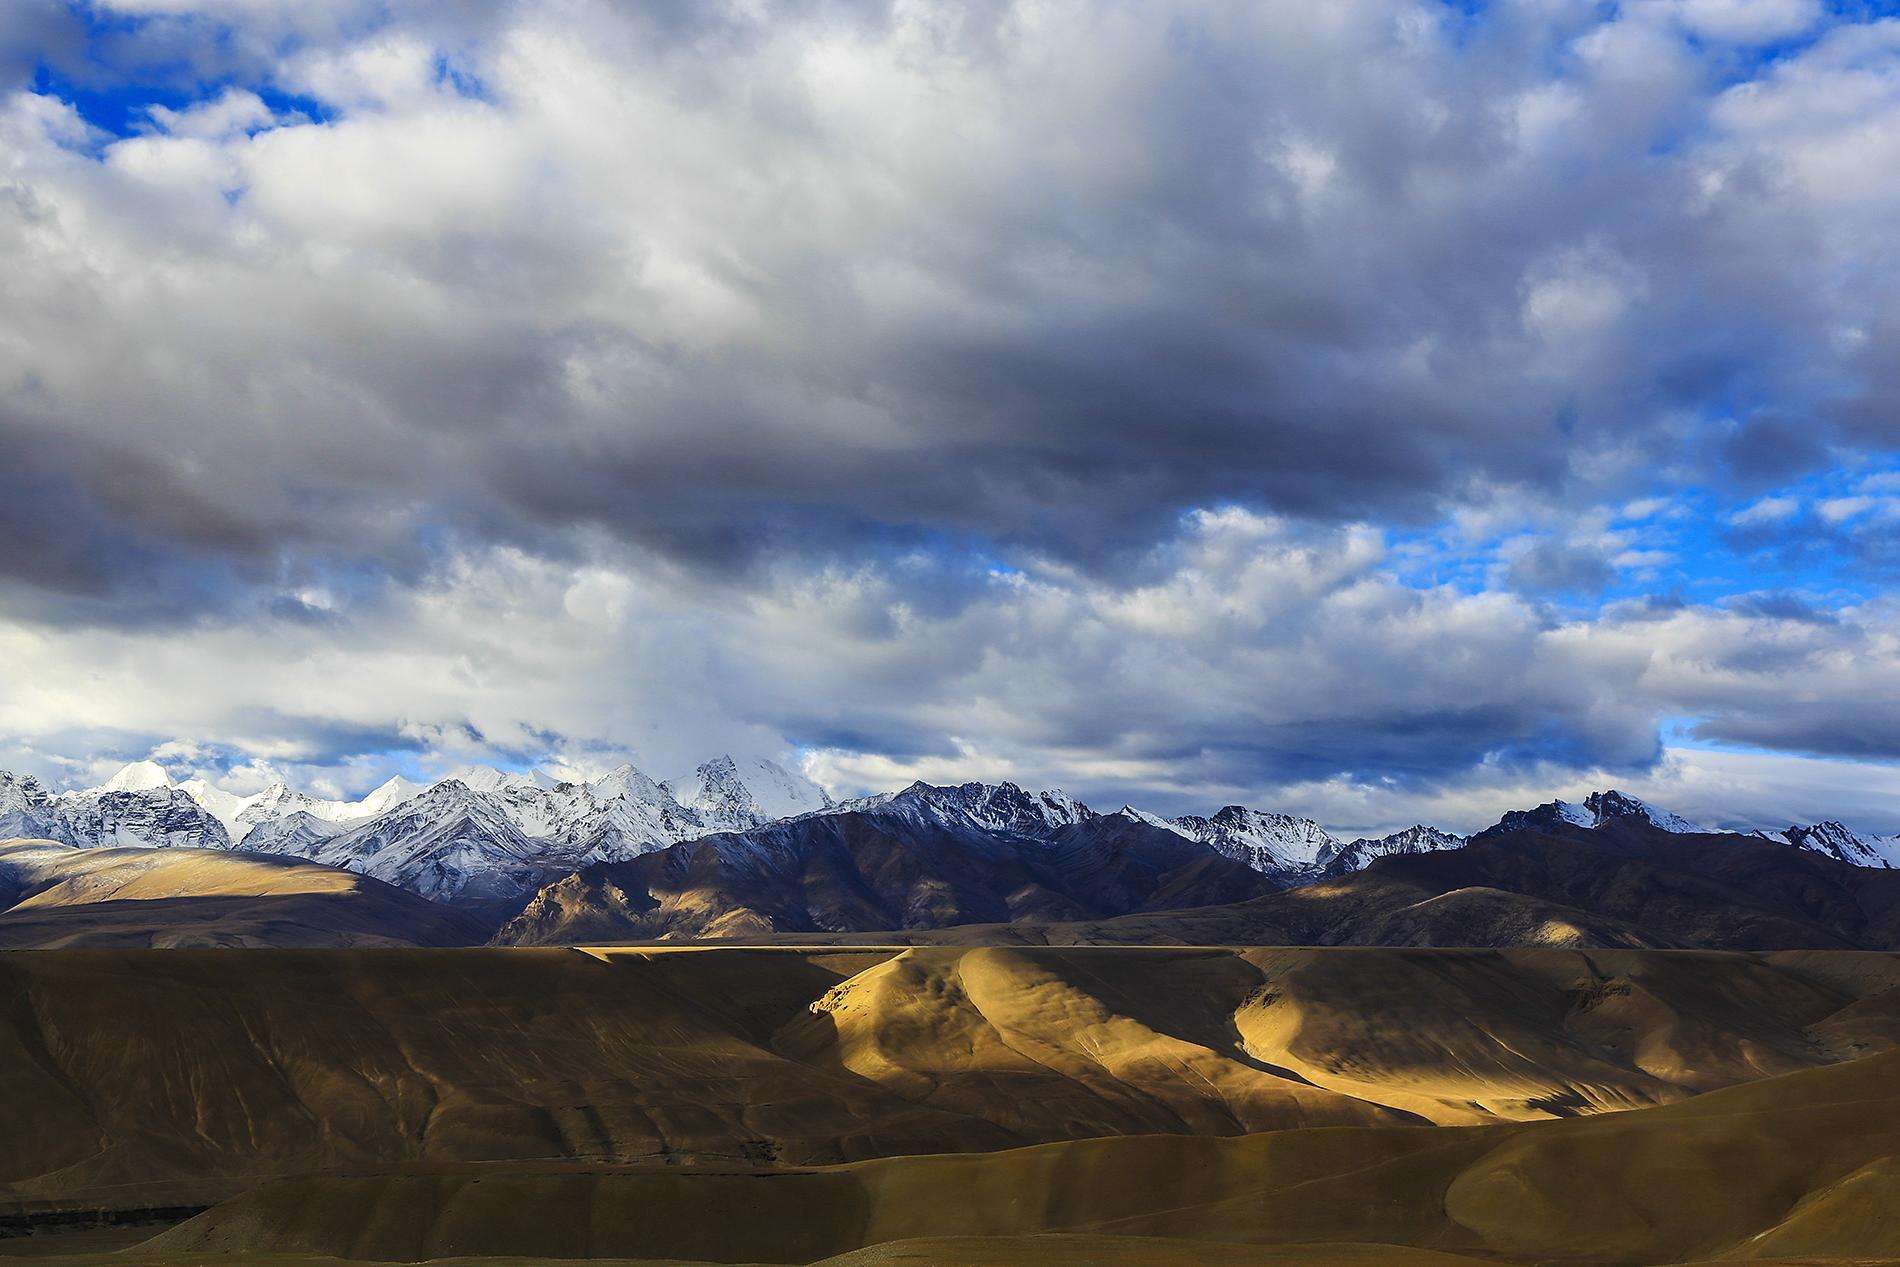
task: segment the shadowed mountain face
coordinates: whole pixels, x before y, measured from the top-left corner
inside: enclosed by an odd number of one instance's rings
[[[1416,946],[1534,946],[1745,949],[1900,948],[1900,872],[1848,865],[1826,856],[1746,836],[1682,833],[1625,819],[1596,827],[1491,830],[1459,849],[1387,857],[1343,878],[1220,906],[1138,913],[1111,919],[1015,924],[902,934],[902,940],[950,943]]]
[[[1093,817],[1030,836],[958,822],[899,801],[867,809],[797,819],[743,834],[711,836],[626,862],[590,868],[544,888],[496,937],[497,944],[529,945],[819,931],[837,932],[927,928],[1018,920],[1063,921],[1232,902],[1275,891],[1275,883],[1244,865],[1170,831],[1122,816]]]
[[[89,947],[462,946],[482,937],[484,925],[467,915],[358,874],[296,860],[182,848],[77,848],[54,841],[0,841],[0,947]]]
[[[1698,1092],[1886,1048],[1900,1038],[1900,960],[1890,956],[1394,951],[929,948],[905,952],[829,950],[214,952],[57,952],[0,956],[0,1080],[10,1091],[0,1159],[0,1207],[169,1205],[215,1200],[270,1176],[346,1167],[514,1159],[805,1164],[1151,1132],[1222,1136],[1292,1127],[1517,1121],[1667,1103]]]

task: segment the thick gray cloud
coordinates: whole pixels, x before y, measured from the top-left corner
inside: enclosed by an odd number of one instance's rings
[[[779,547],[832,551],[953,536],[1095,562],[1146,548],[1183,508],[1232,501],[1325,519],[1429,520],[1479,487],[1521,483],[1587,499],[1682,452],[1696,412],[1739,395],[1853,420],[1875,409],[1878,331],[1843,343],[1839,325],[1886,314],[1894,278],[1839,276],[1838,221],[1870,213],[1809,158],[1847,127],[1892,127],[1890,100],[1860,101],[1852,115],[1799,123],[1879,53],[1819,47],[1741,87],[1721,87],[1756,23],[1709,21],[1704,5],[1550,6],[1467,17],[1426,4],[1353,0],[1319,18],[1307,7],[812,4],[759,17],[747,6],[478,5],[455,18],[401,5],[385,22],[346,7],[123,5],[150,23],[144,54],[106,39],[96,55],[248,80],[322,105],[328,121],[175,108],[125,141],[92,134],[52,96],[15,97],[7,110],[0,243],[15,281],[1,375],[7,443],[40,451],[44,476],[10,478],[6,498],[32,519],[63,503],[102,533],[244,569],[302,559],[414,569],[420,529],[530,544],[588,525],[678,557],[727,564]],[[14,566],[33,581],[93,585],[82,560]],[[1759,421],[1730,440],[1732,461],[1759,464],[1774,444]]]
[[[1368,529],[1316,531],[1232,510],[1191,516],[1156,550],[1140,583],[1098,581],[1059,563],[959,580],[960,599],[945,603],[939,565],[923,558],[851,568],[784,567],[747,590],[707,588],[689,574],[554,562],[509,549],[468,556],[430,583],[351,606],[317,590],[299,600],[330,620],[266,616],[202,625],[187,639],[162,628],[64,631],[0,624],[0,653],[15,670],[0,688],[0,732],[33,737],[37,752],[118,758],[177,737],[203,743],[218,765],[257,759],[354,791],[379,780],[391,760],[550,759],[580,768],[630,754],[668,774],[721,748],[798,749],[839,791],[868,791],[916,777],[1010,777],[1181,810],[1237,799],[1302,806],[1368,828],[1435,807],[1471,820],[1538,786],[1657,778],[1658,721],[1670,714],[1706,717],[1712,734],[1823,754],[1894,757],[1900,738],[1865,726],[1866,700],[1891,695],[1900,666],[1885,607],[1845,612],[1831,622],[1769,603],[1741,609],[1643,609],[1557,624],[1513,596],[1401,585],[1388,546]],[[1780,735],[1740,734],[1754,717],[1790,719]]]
[[[906,774],[998,773],[1167,798],[1302,795],[1362,817],[1585,772],[1654,776],[1665,722],[1713,741],[1862,758],[1900,758],[1900,739],[1863,715],[1892,660],[1866,592],[1736,574],[1657,539],[1665,515],[1720,514],[1703,535],[1796,574],[1824,558],[1884,576],[1891,519],[1878,486],[1778,492],[1797,478],[1880,462],[1900,417],[1900,264],[1880,250],[1900,205],[1899,21],[1850,21],[1803,0],[1653,0],[1460,8],[1402,0],[1254,4],[993,3],[225,5],[126,0],[77,11],[11,0],[0,23],[0,645],[22,669],[0,687],[0,729],[52,767],[179,737],[226,764],[264,759],[347,783],[416,751],[523,758],[635,747],[666,767],[719,746],[801,748],[844,788]],[[1640,589],[1687,598],[1597,610]]]

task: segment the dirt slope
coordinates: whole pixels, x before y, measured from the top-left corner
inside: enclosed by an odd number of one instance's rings
[[[662,1169],[465,1167],[281,1181],[226,1203],[149,1242],[148,1252],[314,1252],[408,1261],[483,1246],[501,1253],[577,1257],[642,1254],[707,1260],[802,1263],[861,1247],[926,1238],[1021,1238],[1047,1232],[1289,1247],[1354,1242],[1527,1262],[1624,1264],[1777,1258],[1798,1254],[1876,1258],[1896,1251],[1892,1157],[1900,1150],[1900,1054],[1890,1053],[1709,1093],[1684,1103],[1596,1117],[1464,1128],[1325,1128],[1227,1138],[1144,1136],[1066,1142],[988,1154],[888,1158],[826,1169],[714,1174]],[[968,1261],[1046,1261],[1021,1239],[1014,1260],[994,1254]],[[900,1262],[894,1246],[857,1262]],[[1213,1250],[1207,1261],[1248,1261]]]
[[[347,871],[296,860],[221,851],[174,848],[76,848],[50,841],[0,840],[0,948],[143,947],[393,946],[398,947],[467,945],[484,939],[484,926],[468,916],[380,882]]]
[[[1696,1092],[1883,1049],[1900,1037],[1900,959],[1886,955],[1521,951],[995,948],[890,950],[464,951],[41,952],[0,955],[0,1079],[10,1092],[0,1139],[0,1209],[125,1207],[215,1200],[269,1176],[348,1167],[513,1159],[805,1164],[1154,1132],[1219,1136],[1288,1127],[1528,1120],[1677,1101]]]

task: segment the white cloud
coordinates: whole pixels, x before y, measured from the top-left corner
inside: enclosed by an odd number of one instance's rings
[[[1739,527],[1752,527],[1783,522],[1799,513],[1802,503],[1798,497],[1782,495],[1765,497],[1730,515],[1727,522]]]
[[[1676,20],[1702,38],[1740,44],[1759,44],[1790,38],[1812,30],[1821,20],[1825,11],[1819,0],[1675,0],[1673,11]]]
[[[222,141],[238,135],[247,135],[272,126],[276,121],[276,115],[255,92],[236,88],[228,88],[220,95],[179,111],[157,104],[147,106],[145,110],[154,126],[168,135],[210,141]]]

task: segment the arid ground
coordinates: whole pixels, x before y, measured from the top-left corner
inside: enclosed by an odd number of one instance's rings
[[[655,949],[29,951],[0,954],[1,1256],[82,1264],[605,1261],[835,1264],[1868,1262],[1900,1250],[1900,957],[1876,952],[791,946]]]

